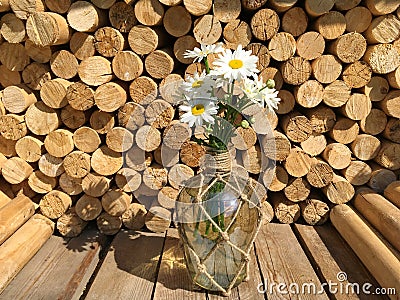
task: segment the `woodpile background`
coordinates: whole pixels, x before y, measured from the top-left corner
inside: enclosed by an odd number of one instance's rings
[[[267,118],[253,112],[258,120],[253,129],[237,128],[238,138],[231,140],[238,162],[270,189],[264,205],[266,218],[285,223],[297,222],[301,218],[311,226],[326,222],[332,205],[350,202],[358,187],[366,185],[379,194],[399,177],[400,159],[400,10],[398,0],[305,0],[147,0],[103,1],[9,0],[0,2],[0,190],[11,198],[23,194],[39,204],[41,213],[57,223],[58,232],[65,236],[77,236],[90,221],[95,221],[102,233],[113,235],[123,226],[138,230],[145,225],[152,231],[163,231],[170,226],[171,215],[181,182],[197,173],[204,149],[189,140],[192,133],[186,125],[179,123],[179,115],[171,95],[175,87],[188,74],[200,71],[205,67],[182,56],[185,50],[221,41],[234,50],[240,43],[259,57],[260,77],[274,79],[282,101],[276,114],[270,113]],[[277,159],[276,173],[263,172],[262,158]],[[152,202],[150,210],[138,203],[137,199],[143,197]],[[266,135],[265,120],[271,124],[274,134],[272,138]]]

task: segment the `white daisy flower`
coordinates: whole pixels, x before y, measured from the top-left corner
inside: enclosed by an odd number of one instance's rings
[[[255,75],[254,79],[247,78],[243,79],[241,83],[242,85],[242,89],[246,97],[253,102],[259,104],[263,107],[265,107],[271,110],[278,109],[278,105],[280,101],[280,98],[278,98],[278,91],[273,88],[269,88],[263,81],[262,77],[258,78]]]
[[[184,54],[184,58],[194,58],[194,62],[198,61],[199,62],[206,58],[209,54],[218,53],[222,52],[224,49],[221,42],[216,44],[210,45],[201,44],[201,48],[196,47],[192,50],[186,50]]]
[[[181,122],[188,123],[189,127],[193,127],[194,125],[198,126],[202,126],[204,122],[214,124],[214,119],[213,115],[216,115],[218,112],[218,108],[214,102],[204,99],[195,99],[188,101],[188,105],[181,105],[179,108],[180,110],[186,112],[180,117]]]
[[[274,88],[270,88],[266,87],[260,91],[262,102],[261,104],[267,108],[271,111],[276,110],[278,109],[278,105],[281,99],[277,97],[279,92]]]
[[[243,79],[247,77],[252,77],[260,71],[256,68],[258,60],[257,56],[250,54],[253,52],[243,50],[240,44],[237,49],[233,52],[229,49],[224,50],[214,62],[213,61],[214,68],[211,72],[212,75],[222,76],[230,81]]]
[[[215,83],[211,76],[208,76],[204,70],[201,74],[196,73],[192,76],[187,76],[186,81],[182,82],[181,87],[185,95],[189,98],[201,98],[210,97]]]

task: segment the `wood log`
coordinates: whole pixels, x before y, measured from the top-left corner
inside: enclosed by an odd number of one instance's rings
[[[67,18],[69,25],[75,30],[79,32],[95,32],[99,28],[105,25],[107,20],[106,14],[95,6],[90,3],[86,1],[75,1],[70,7],[68,11]]]
[[[36,62],[41,63],[46,63],[50,61],[52,53],[51,47],[49,46],[43,46],[37,45],[30,40],[29,39],[25,41],[25,48],[26,52],[30,58]]]
[[[389,249],[383,239],[376,235],[372,228],[361,219],[355,210],[346,205],[340,205],[333,208],[331,211],[330,217],[333,224],[340,234],[346,241],[378,282],[383,287],[387,288],[392,287],[399,288],[400,276],[399,255],[392,252],[393,250]],[[372,254],[375,258],[374,260],[370,260]],[[393,295],[391,299],[395,299],[397,297]]]
[[[101,203],[103,208],[109,215],[114,216],[122,216],[122,215],[127,209],[132,199],[132,196],[124,192],[119,190],[112,189],[108,191],[102,196]]]
[[[132,81],[132,82],[129,88],[129,92],[131,97],[134,102],[145,106],[149,104],[155,100],[157,96],[157,88],[158,88],[157,84],[152,78],[145,76],[141,76]]]
[[[80,64],[78,68],[78,74],[81,80],[85,83],[92,86],[99,86],[110,81],[113,78],[111,64],[106,58],[99,56],[92,56],[83,60]]]
[[[391,1],[371,0],[366,0],[366,5],[373,15],[383,15],[391,13],[395,11],[399,5],[396,1],[390,0]]]
[[[81,127],[82,126],[88,121],[88,114],[80,110],[76,110],[74,109],[69,105],[65,106],[61,111],[60,117],[63,124],[67,127],[74,130]]]
[[[178,197],[179,193],[179,190],[169,186],[164,186],[160,191],[158,194],[157,199],[158,203],[163,207],[167,209],[174,209],[176,205],[176,201]]]
[[[138,21],[142,24],[147,26],[151,26],[160,25],[162,21],[164,14],[164,8],[160,2],[155,0],[140,0],[136,2],[134,9],[135,15]]]
[[[132,50],[139,55],[149,54],[154,51],[159,47],[165,46],[167,42],[167,37],[166,32],[157,27],[152,28],[147,26],[141,25],[135,25],[130,31],[128,37],[128,42]]]
[[[297,40],[296,45],[296,53],[301,57],[307,60],[313,60],[318,58],[324,53],[325,47],[325,40],[323,36],[319,33],[314,31],[309,31],[300,35]]]
[[[130,149],[128,151],[125,155],[125,162],[128,167],[138,172],[143,171],[150,165],[153,159],[153,155],[149,152],[146,152],[135,145]]]
[[[254,36],[256,38],[259,40],[264,41],[271,39],[276,33],[277,35],[280,25],[280,20],[278,14],[273,10],[266,8],[258,10],[252,17],[250,25]]]
[[[57,109],[64,107],[68,105],[68,101],[66,97],[68,88],[72,83],[62,78],[57,78],[52,80],[51,80],[44,83],[40,91],[40,97],[43,102],[49,107]]]
[[[372,70],[369,64],[363,61],[357,61],[355,62],[350,64],[345,67],[342,74],[342,78],[346,85],[351,88],[360,88],[364,86],[371,80],[372,74]]]
[[[3,178],[8,182],[12,184],[17,184],[22,182],[29,177],[32,172],[33,172],[33,168],[24,160],[22,158],[16,157],[12,157],[5,161],[4,163],[1,170]]]
[[[284,224],[290,224],[296,222],[300,217],[301,213],[299,204],[291,202],[292,201],[287,200],[283,193],[273,193],[270,197],[271,203],[272,203],[276,218],[278,219],[278,221]]]
[[[10,2],[9,0],[5,0],[1,2],[0,7],[0,12],[5,12],[10,10],[11,9]]]
[[[64,157],[70,153],[74,148],[73,137],[73,133],[65,129],[57,129],[47,135],[44,141],[44,145],[46,149],[49,154],[55,157]]]
[[[289,84],[294,85],[299,85],[303,83],[309,79],[312,71],[311,64],[306,60],[304,58],[295,56],[296,57],[291,58],[287,61],[283,62],[281,69],[282,76],[284,81]]]
[[[188,141],[183,143],[180,149],[180,160],[186,165],[193,168],[197,167],[200,165],[200,161],[203,156],[204,156],[206,152],[204,147],[192,141]]]
[[[335,204],[343,204],[349,202],[353,197],[355,193],[354,187],[344,178],[340,176],[336,175],[334,175],[332,182],[327,185],[327,186],[322,188],[322,190],[325,195],[328,199],[329,201]]]
[[[367,97],[372,101],[382,101],[388,93],[389,91],[389,85],[388,81],[384,78],[379,76],[373,76],[369,82],[363,88],[362,86],[362,90]]]
[[[330,11],[321,15],[315,22],[314,26],[319,33],[327,40],[334,40],[341,36],[345,32],[346,28],[346,22],[345,18],[343,14],[337,11]],[[335,1],[333,1],[326,1],[331,3]],[[307,5],[306,8],[307,10]]]
[[[247,172],[251,173],[252,174],[259,174],[265,167],[266,162],[264,159],[259,145],[255,145],[241,153],[241,158],[243,165]]]
[[[15,15],[19,18],[25,20],[32,14],[36,12],[43,12],[45,9],[45,5],[44,1],[40,0],[32,0],[34,1],[26,0],[19,1],[17,0],[10,0],[6,1],[10,6]]]
[[[399,198],[400,192],[400,181],[395,181],[391,183],[384,189],[384,196],[389,200],[395,205],[399,208],[400,208],[400,196]]]
[[[0,215],[1,219],[0,226],[0,246],[5,241],[19,228],[35,213],[35,206],[33,202],[28,198],[22,195],[20,195],[14,199],[6,205],[0,209]]]
[[[54,223],[42,215],[36,214],[29,219],[21,228],[0,247],[1,276],[0,281],[0,292],[2,292],[8,284],[28,262],[51,236],[54,230]]]
[[[366,184],[370,179],[372,175],[372,169],[366,162],[356,160],[351,162],[349,166],[341,171],[342,174],[352,185],[356,186],[360,186]]]
[[[194,175],[194,171],[189,167],[183,164],[177,164],[173,166],[172,166],[170,170],[168,172],[168,183],[174,188],[178,190],[179,189],[185,185],[185,181],[193,177]],[[146,170],[143,177],[144,182],[145,178]]]
[[[311,162],[311,166],[309,171],[306,176],[307,181],[311,184],[310,185],[316,188],[321,188],[326,186],[331,183],[333,179],[334,173],[330,165],[320,159],[318,159],[314,158]]]
[[[163,49],[165,50],[156,50],[150,53],[145,59],[145,68],[151,77],[158,79],[164,78],[173,72],[174,66],[174,61],[169,50]]]
[[[290,152],[291,144],[287,136],[275,130],[274,129],[273,136],[268,135],[262,138],[261,143],[262,148],[264,153],[268,158],[272,160],[283,161],[286,159]]]
[[[74,132],[73,137],[73,141],[76,148],[82,151],[87,153],[91,153],[95,151],[99,146],[101,142],[100,138],[97,132],[93,129],[89,127],[83,127],[79,128]]]
[[[22,71],[28,66],[29,62],[29,57],[23,45],[18,43],[16,44],[12,44],[7,42],[3,42],[0,46],[0,62],[8,69],[12,71]]]
[[[285,61],[292,57],[295,54],[296,50],[296,42],[294,38],[290,33],[284,32],[280,32],[273,36],[270,41],[268,47],[269,52],[271,57],[276,60],[279,61]]]
[[[223,33],[224,41],[227,47],[232,49],[236,49],[241,44],[245,48],[251,41],[252,36],[250,26],[244,21],[237,19],[229,22],[224,28]]]
[[[400,150],[400,144],[399,144],[384,140],[381,140],[381,146],[380,150],[377,155],[374,159],[378,164],[390,170],[396,170],[400,169],[400,157],[398,154]]]
[[[293,112],[285,115],[282,119],[281,125],[288,139],[294,142],[302,142],[306,140],[312,133],[313,129],[310,120],[306,117],[297,112]]]
[[[130,168],[123,168],[119,170],[115,176],[115,182],[119,189],[120,189],[125,192],[132,192],[138,189],[142,181],[142,177],[140,173]]]
[[[294,90],[294,95],[297,103],[301,105],[303,107],[310,108],[315,107],[322,101],[324,88],[323,87],[318,81],[314,80],[307,80],[307,81],[303,83],[299,86],[296,86]],[[319,59],[315,60],[316,61]],[[317,77],[319,76],[314,76]]]
[[[282,166],[278,165],[273,169],[269,168],[263,173],[263,182],[264,184],[270,191],[275,192],[282,191],[287,185],[289,180],[289,176],[286,170]]]
[[[281,100],[278,105],[278,109],[276,111],[277,114],[286,114],[293,110],[293,109],[295,105],[295,98],[293,94],[289,91],[285,90],[280,90],[278,94],[278,96]]]
[[[107,133],[106,138],[106,143],[108,147],[112,150],[116,152],[125,152],[129,150],[132,146],[134,142],[134,135],[128,130],[122,127],[114,127]]]
[[[220,0],[216,0],[213,4],[213,14],[218,20],[222,22],[227,23],[234,20],[238,18],[241,12],[241,1],[239,0],[230,1]]]
[[[340,80],[336,80],[325,87],[323,97],[323,102],[327,105],[331,107],[339,107],[343,105],[347,102],[350,97],[351,93],[351,89],[350,88],[344,81]]]
[[[147,213],[145,219],[145,224],[147,228],[151,231],[156,232],[164,232],[169,228],[171,221],[171,212],[168,210],[162,207],[158,206],[152,206]]]
[[[174,45],[173,49],[174,55],[179,62],[186,64],[190,64],[194,61],[193,60],[192,58],[186,58],[185,59],[184,54],[187,49],[194,49],[195,47],[200,48],[200,45],[193,36],[189,35],[185,35],[185,36],[178,37],[175,42]]]
[[[400,228],[400,223],[397,221],[400,220],[400,210],[385,198],[370,189],[363,189],[357,193],[353,202],[354,206],[362,215],[373,226],[385,237],[387,241],[399,251],[400,251],[400,242],[396,233]]]
[[[32,199],[36,197],[35,201],[37,202],[40,199],[37,199],[37,193],[32,190],[29,185],[27,180],[24,180],[24,181],[18,184],[11,184],[11,189],[14,195],[19,196],[19,195],[23,195],[27,197]]]
[[[70,153],[64,158],[63,164],[65,172],[67,175],[73,178],[82,178],[86,176],[90,171],[91,166],[90,161],[90,155],[81,151],[74,151]]]
[[[191,14],[195,16],[199,16],[207,14],[211,9],[213,4],[213,1],[209,0],[202,0],[198,1],[192,0],[183,0],[183,4],[185,7],[189,12]]]
[[[324,14],[329,12],[333,7],[335,2],[334,0],[329,0],[325,1],[322,3],[316,0],[306,0],[305,3],[305,8],[308,14],[314,17],[320,16]]]
[[[400,143],[400,129],[399,131],[400,125],[400,120],[396,118],[389,118],[389,119],[386,126],[384,131],[383,132],[383,136],[389,140],[396,143]]]
[[[284,82],[283,81],[282,73],[276,68],[272,67],[268,67],[264,69],[263,69],[259,75],[259,78],[263,78],[264,81],[268,80],[266,79],[270,79],[274,80],[275,84],[275,88],[278,90],[281,89]]]
[[[352,32],[340,36],[333,42],[329,48],[330,52],[335,55],[344,63],[352,63],[361,59],[365,52],[367,47],[367,43],[364,37],[360,33]]]
[[[235,136],[231,138],[231,142],[232,142],[234,147],[239,150],[247,150],[251,147],[255,145],[257,141],[257,135],[253,128],[249,127],[248,128],[238,127],[235,131]]]
[[[109,190],[110,186],[110,179],[106,177],[99,175],[95,173],[90,173],[82,179],[82,188],[84,193],[89,196],[96,197],[100,197],[102,196]]]
[[[378,106],[384,111],[386,115],[397,118],[400,118],[400,105],[399,107],[400,101],[400,91],[398,90],[391,90],[382,101],[378,102]]]
[[[350,10],[354,8],[358,5],[360,4],[361,0],[337,0],[335,3],[335,8],[339,10]]]
[[[336,141],[336,142],[344,144],[348,144],[354,141],[357,137],[359,133],[359,126],[357,122],[353,120],[343,117],[339,117],[341,118],[338,118],[335,124],[329,133],[330,137]]]
[[[42,197],[39,204],[40,210],[42,214],[50,219],[57,219],[61,217],[72,205],[72,201],[70,196],[63,192],[58,190],[53,190]]]
[[[323,55],[313,60],[312,65],[313,75],[319,82],[327,84],[331,83],[338,79],[342,71],[342,65],[336,57],[332,55]]]
[[[365,54],[363,59],[366,61],[374,72],[380,74],[387,74],[394,71],[400,64],[400,53],[396,50],[392,44],[379,44],[373,45],[368,46]]]
[[[341,111],[344,115],[353,120],[359,120],[363,119],[368,116],[372,108],[372,104],[371,102],[366,95],[359,93],[353,93],[345,105],[341,107]]]
[[[95,31],[94,35],[95,39],[95,48],[99,54],[105,57],[114,57],[118,53],[123,50],[125,45],[125,41],[124,37],[121,32],[114,28],[110,27],[102,27]]]
[[[137,130],[142,126],[144,125],[145,121],[145,108],[139,104],[138,104],[134,102],[128,102],[122,107],[118,110],[118,124],[132,132]]]
[[[83,220],[77,215],[75,211],[75,207],[72,207],[64,214],[58,219],[57,218],[56,227],[59,233],[64,237],[68,237],[70,238],[79,236],[85,228],[88,223]]]
[[[400,89],[400,70],[399,66],[396,70],[390,73],[386,76],[388,84],[393,88]]]
[[[327,143],[325,136],[322,134],[318,134],[312,133],[314,134],[310,135],[308,139],[300,143],[301,147],[305,153],[306,153],[311,156],[317,156],[323,152],[326,147]]]
[[[85,221],[90,221],[96,219],[101,213],[103,208],[102,207],[101,201],[97,198],[86,195],[84,195],[78,199],[75,205],[75,212],[79,217],[80,218]]]
[[[128,3],[122,2],[116,2],[110,7],[109,12],[109,18],[111,25],[119,31],[123,33],[127,33],[137,24],[137,20],[135,15],[133,6],[129,5]]]
[[[301,214],[306,223],[313,226],[317,225],[321,225],[327,222],[329,218],[329,214],[330,210],[329,206],[323,201],[322,197],[314,193],[308,197],[305,201],[300,203]]]
[[[143,71],[143,65],[142,61],[138,55],[131,51],[121,51],[116,54],[112,62],[112,66],[113,72],[116,76],[118,78],[124,81],[131,81],[141,75]]]
[[[381,193],[385,190],[388,185],[397,180],[397,178],[396,174],[392,171],[382,167],[379,165],[375,163],[371,163],[370,165],[372,170],[371,177],[368,183],[368,186],[374,190],[379,193]]]
[[[8,195],[4,193],[4,192],[0,190],[0,209],[7,205],[7,204],[11,202],[11,200],[8,196]]]
[[[163,20],[163,25],[166,31],[171,35],[175,37],[180,37],[186,35],[190,31],[192,23],[191,16],[189,12],[185,7],[181,6],[171,6],[165,13]],[[180,20],[180,23],[176,22],[176,18]]]
[[[88,86],[81,82],[75,82],[68,85],[65,96],[65,98],[69,105],[74,109],[82,111],[86,111],[95,105],[94,97],[94,91]]]
[[[147,123],[153,127],[160,129],[163,128],[167,127],[171,122],[174,116],[175,111],[173,107],[167,102],[163,100],[159,99],[157,99],[148,105],[145,112],[145,115]]]
[[[377,135],[384,131],[386,127],[387,123],[387,118],[386,114],[382,111],[378,109],[373,108],[368,116],[360,120],[359,125],[361,129],[364,133],[373,135]]]
[[[12,114],[5,114],[7,115],[0,116],[0,133],[5,139],[14,140],[18,140],[23,137],[27,134],[27,127],[23,116]]]
[[[302,177],[306,175],[310,170],[311,164],[311,159],[309,155],[307,154],[301,149],[297,147],[295,147],[291,149],[289,154],[285,161],[284,161],[283,165],[288,174],[289,174],[294,177]]]
[[[156,164],[152,164],[152,165],[146,168],[143,173],[143,184],[150,189],[155,190],[159,190],[168,183],[168,174],[169,172],[163,166]],[[179,175],[183,175],[185,173],[181,172],[183,173]]]
[[[157,148],[153,153],[153,157],[155,162],[158,164],[163,166],[169,168],[179,163],[179,151],[175,149],[171,149],[163,144]]]
[[[90,119],[90,126],[99,134],[105,134],[111,130],[114,127],[115,123],[114,115],[110,113],[105,112],[98,110],[100,111],[94,111],[91,116]]]
[[[178,74],[172,73],[163,78],[160,84],[159,85],[159,92],[163,100],[164,100],[170,104],[175,105],[177,101],[176,96],[176,92],[179,88],[184,80],[183,80],[182,76]]]
[[[34,62],[33,62],[24,69],[22,73],[23,82],[30,88],[34,90],[40,90],[43,84],[47,81],[51,79],[51,76],[50,69],[47,64],[42,64]]]
[[[26,35],[25,26],[25,25],[15,14],[9,13],[2,16],[0,21],[1,23],[0,30],[1,34],[6,41],[10,43],[19,43],[25,40]]]
[[[326,148],[322,154],[323,159],[334,169],[339,170],[343,169],[349,166],[351,161],[351,152],[349,148],[345,145],[340,143],[329,143]]]
[[[350,147],[353,153],[358,159],[363,160],[371,160],[375,158],[378,154],[380,150],[381,146],[381,143],[379,139],[371,135],[365,134],[361,134],[357,136],[357,138],[351,143]]]
[[[66,13],[69,9],[71,5],[71,0],[44,0],[46,6],[49,10],[57,13],[62,14]]]
[[[61,15],[51,12],[35,12],[31,14],[30,13],[26,23],[26,32],[30,40],[34,43],[41,46],[45,46],[60,45],[67,43],[70,39],[70,29],[68,26],[67,20]]]
[[[95,103],[100,110],[104,112],[113,112],[117,110],[125,104],[127,99],[127,94],[122,86],[114,82],[109,82],[101,85],[97,88],[94,95],[94,99]]]
[[[168,6],[174,6],[180,4],[181,4],[182,0],[159,0],[160,2],[161,3]]]
[[[281,24],[282,30],[291,34],[296,37],[302,35],[306,31],[308,24],[308,18],[304,10],[300,7],[294,7],[286,11],[281,20]]]
[[[78,62],[75,56],[70,52],[66,50],[61,50],[54,53],[53,54],[50,61],[50,66],[53,73],[57,76],[61,78],[68,79],[70,79],[76,76],[78,71]]]
[[[119,232],[122,226],[122,218],[119,216],[112,216],[105,212],[103,212],[98,216],[96,220],[97,226],[101,233],[105,234],[106,235],[114,235]]]
[[[40,171],[46,175],[50,177],[57,177],[64,173],[63,160],[62,158],[55,157],[49,154],[50,153],[45,153],[45,154],[41,156],[38,162],[38,166]]]
[[[74,178],[69,176],[65,173],[62,173],[59,178],[59,185],[62,191],[66,193],[71,196],[79,195],[83,192],[82,185],[82,179],[80,178]]]
[[[11,86],[20,85],[21,83],[21,77],[20,72],[16,71],[12,71],[7,68],[6,66],[2,65],[0,65],[0,84],[5,88]]]
[[[148,125],[143,125],[136,133],[135,140],[138,147],[143,150],[148,152],[150,151],[154,151],[161,143],[161,135],[160,131],[155,128]]]
[[[28,184],[31,189],[35,192],[41,194],[45,194],[53,190],[57,185],[57,178],[47,176],[47,175],[43,174],[40,170],[36,170],[29,176],[28,180]]]
[[[9,140],[0,135],[0,154],[1,152],[4,156],[9,157],[16,156],[15,145],[17,141]]]
[[[399,38],[400,32],[400,20],[396,16],[392,14],[388,14],[374,18],[371,23],[367,29],[364,33],[369,44],[386,43],[390,43]]]
[[[124,226],[129,229],[134,230],[139,230],[143,228],[145,224],[145,217],[147,213],[147,211],[144,205],[137,203],[131,203],[128,208],[124,213],[122,216],[122,221]]]
[[[355,32],[360,33],[365,32],[371,23],[372,19],[372,15],[370,11],[370,10],[365,7],[361,6],[357,6],[347,11],[345,15],[346,25],[346,31],[349,32]]]
[[[95,39],[93,36],[86,33],[80,32],[76,32],[72,34],[69,44],[71,52],[80,60],[84,60],[90,57],[95,55]]]
[[[271,0],[270,2],[269,0],[269,5],[276,11],[280,13],[288,10],[294,6],[297,2],[297,0],[288,0],[290,1],[284,0]]]
[[[300,177],[298,178],[294,178],[290,180],[289,180],[288,184],[284,189],[284,193],[287,199],[293,202],[300,202],[306,200],[309,195],[311,190],[311,186],[305,178]]]
[[[91,166],[94,171],[99,174],[105,176],[113,175],[122,167],[123,163],[123,158],[121,154],[112,150],[106,146],[102,146],[92,154],[91,161]]]
[[[247,10],[256,10],[262,7],[267,1],[268,0],[241,0],[242,4],[243,7]]]

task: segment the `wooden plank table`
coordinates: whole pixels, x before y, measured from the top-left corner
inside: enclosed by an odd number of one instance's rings
[[[346,283],[370,283],[374,286],[379,286],[349,247],[332,226],[313,227],[302,225],[271,224],[263,226],[255,243],[250,264],[250,280],[233,289],[229,298],[202,290],[193,284],[185,266],[183,248],[176,229],[171,228],[165,233],[161,234],[123,230],[114,237],[106,237],[98,233],[94,228],[87,230],[79,237],[72,239],[64,239],[54,235],[0,295],[0,300],[23,299],[102,299],[179,300],[183,299],[206,300],[254,300],[277,299],[387,299],[382,297],[376,298],[371,295],[334,293],[323,287],[328,281],[340,283],[336,277],[339,272],[346,272],[347,279]],[[311,285],[316,287],[318,294],[307,292]],[[299,293],[295,293],[296,286],[300,289]],[[305,293],[301,291],[305,287]]]

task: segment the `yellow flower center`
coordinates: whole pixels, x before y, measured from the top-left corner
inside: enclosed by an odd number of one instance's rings
[[[205,109],[204,105],[200,104],[196,104],[198,105],[193,106],[191,110],[192,114],[192,115],[197,116],[203,114],[205,111]]]
[[[238,69],[243,67],[243,61],[238,59],[234,59],[229,62],[229,66],[233,69]]]
[[[193,89],[194,88],[198,88],[201,87],[202,83],[203,85],[203,81],[201,80],[196,80],[198,81],[194,81],[192,84]]]

